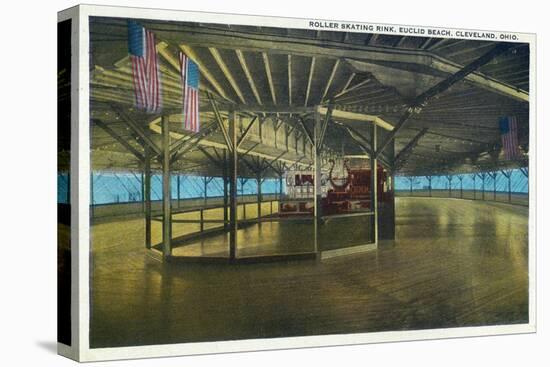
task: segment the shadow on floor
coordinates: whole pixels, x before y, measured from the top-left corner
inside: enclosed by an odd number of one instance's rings
[[[48,352],[50,353],[57,354],[57,343],[54,341],[47,341],[41,340],[43,341],[36,341],[36,345]]]

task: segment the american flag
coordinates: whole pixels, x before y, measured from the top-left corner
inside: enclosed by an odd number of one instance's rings
[[[183,99],[183,115],[184,129],[199,133],[200,128],[199,111],[199,70],[197,64],[193,61],[184,53],[180,51],[179,58],[181,75]]]
[[[499,126],[501,135],[502,143],[504,151],[505,159],[509,160],[517,158],[520,154],[518,140],[518,132],[517,121],[515,117],[507,116],[499,118]]]
[[[154,33],[146,29],[138,23],[134,21],[128,21],[128,46],[132,68],[133,80],[135,95],[135,104],[138,109],[153,113],[160,111],[162,107],[161,90],[160,74]]]

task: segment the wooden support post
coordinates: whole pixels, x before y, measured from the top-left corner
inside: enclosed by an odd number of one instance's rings
[[[497,201],[497,173],[495,172],[494,171],[492,175],[493,179],[493,200],[496,201]]]
[[[280,202],[282,198],[283,186],[283,176],[281,173],[279,176],[279,200]]]
[[[476,175],[478,174],[474,173],[473,180],[474,184],[473,186],[474,196],[474,200],[476,200]]]
[[[464,177],[461,175],[459,175],[457,176],[460,182],[460,197],[462,200],[463,196],[463,181]]]
[[[152,239],[151,234],[151,221],[152,217],[151,210],[151,156],[151,149],[147,146],[145,146],[145,151],[144,174],[144,190],[145,212],[145,244],[147,249],[151,248]]]
[[[178,172],[177,177],[177,207],[180,208],[180,175]]]
[[[258,215],[257,213],[258,219],[261,225],[261,216],[262,190],[261,185],[262,187],[262,179],[260,171],[259,173],[258,171],[256,179],[257,183],[257,207]]]
[[[512,171],[510,171],[507,177],[508,181],[508,202],[511,203],[511,179]]]
[[[229,195],[228,184],[229,186],[228,169],[227,149],[224,149],[223,154],[223,208],[224,230],[228,230],[228,213]]]
[[[208,194],[207,196],[208,181],[209,183],[207,176],[204,176],[203,178],[203,182],[204,188],[203,186],[204,200],[204,205],[206,208],[207,204],[207,200]]]
[[[480,176],[482,180],[482,200],[485,200],[485,180],[486,174],[484,173],[483,172]]]
[[[146,212],[145,211],[145,193],[144,174],[144,165],[142,165],[141,168],[142,168],[141,177],[140,184],[141,182],[141,193],[142,213]]]
[[[452,177],[451,175],[447,175],[448,183],[448,196],[450,197],[452,196],[451,191],[452,193]]]
[[[428,187],[429,193],[429,197],[432,197],[432,176],[426,176],[427,179],[429,184]]]
[[[200,210],[200,232],[203,232],[204,230],[204,210],[202,207]]]
[[[171,226],[172,222],[171,211],[170,168],[170,145],[169,124],[169,120],[168,116],[163,116],[162,119],[163,155],[163,229],[163,255],[165,259],[171,256]]]
[[[502,175],[506,177],[508,182],[508,203],[512,202],[511,201],[511,179],[512,171],[501,171]]]
[[[229,255],[231,261],[236,258],[237,236],[237,177],[238,153],[236,148],[237,134],[237,117],[236,112],[232,111],[229,115],[229,130],[228,134],[233,146],[228,148],[231,154],[230,161],[230,226],[229,230],[230,232]]]
[[[314,241],[314,249],[317,254],[319,254],[318,240],[319,226],[321,225],[322,213],[322,206],[321,208],[322,198],[321,173],[321,154],[319,140],[321,133],[321,116],[319,110],[319,106],[316,106],[314,116],[314,128],[312,145],[314,150],[313,158],[314,162],[314,221],[315,225],[314,228],[315,232]]]
[[[378,242],[378,180],[377,176],[378,160],[376,155],[372,154],[372,164],[373,166],[371,174],[374,182],[374,186],[372,186],[372,194],[373,198],[372,202],[374,215],[373,214],[374,226],[374,242],[377,246]],[[373,134],[371,141],[372,141],[372,153],[374,153],[377,151],[377,125],[373,124],[372,128]]]

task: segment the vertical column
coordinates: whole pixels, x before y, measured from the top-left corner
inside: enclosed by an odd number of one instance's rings
[[[224,226],[224,230],[228,230],[228,210],[229,196],[228,187],[229,183],[228,176],[228,168],[227,151],[228,150],[224,149],[223,154],[223,214]]]
[[[316,253],[319,253],[318,240],[318,234],[322,216],[322,209],[321,205],[322,201],[321,172],[321,159],[320,148],[318,145],[318,139],[320,138],[321,118],[319,110],[319,106],[317,106],[314,115],[313,143],[314,174],[314,229],[315,233],[314,240],[314,249]]]
[[[279,200],[280,202],[282,198],[283,186],[283,176],[281,173],[279,176]]]
[[[493,179],[493,198],[495,202],[496,200],[496,191],[497,191],[496,187],[497,177],[497,173],[495,172],[494,171],[492,175]]]
[[[144,190],[145,212],[145,240],[146,248],[149,249],[151,248],[151,221],[152,217],[151,212],[151,169],[150,165],[151,161],[151,151],[149,147],[145,145],[145,151],[144,174]]]
[[[508,202],[511,203],[511,179],[512,171],[509,171],[507,175],[508,185]]]
[[[257,204],[258,220],[261,225],[261,216],[262,196],[262,178],[261,171],[258,171],[256,178],[257,186]]]
[[[374,122],[372,130],[373,131],[372,142],[372,148],[373,150],[371,158],[372,164],[372,171],[371,173],[374,184],[372,187],[372,203],[374,215],[374,243],[378,245],[378,180],[377,173],[378,169],[377,159],[375,153],[373,153],[377,151],[377,126]]]
[[[481,200],[485,200],[485,173],[482,173],[481,176]]]
[[[177,206],[179,209],[180,205],[180,175],[178,172],[177,177]]]
[[[472,199],[476,200],[476,177],[477,173],[474,173],[473,176],[473,190],[474,198]]]
[[[171,201],[170,178],[170,146],[169,123],[168,116],[163,116],[162,119],[163,154],[163,226],[163,254],[165,258],[171,256],[171,226],[172,222],[171,211]]]
[[[207,195],[208,183],[208,178],[209,177],[205,176],[203,178],[203,182],[204,188],[203,186],[204,198],[204,207],[208,206],[207,205],[207,201],[208,193]]]
[[[144,166],[144,162],[141,163],[143,163],[141,166],[142,169],[140,178],[141,190],[141,197],[142,209],[142,213],[146,212],[145,211],[145,193],[144,174],[144,170],[145,170]]]
[[[237,170],[238,158],[236,146],[237,139],[236,118],[236,112],[232,111],[229,116],[229,134],[232,145],[230,152],[231,155],[230,160],[230,211],[229,215],[230,219],[230,235],[229,254],[230,260],[236,259],[237,235]]]

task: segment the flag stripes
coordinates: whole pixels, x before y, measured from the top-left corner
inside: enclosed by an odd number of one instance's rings
[[[198,66],[184,53],[180,51],[179,56],[181,81],[182,83],[183,107],[183,129],[199,133],[200,128],[199,109],[199,73]]]
[[[147,30],[135,21],[128,21],[128,44],[131,63],[135,96],[135,107],[150,113],[160,112],[162,106],[160,73],[157,53],[156,48],[156,41],[154,33]]]
[[[518,137],[518,128],[517,121],[516,117],[507,116],[499,119],[499,125],[501,136],[502,143],[504,154],[506,160],[511,160],[516,158],[520,156]]]

